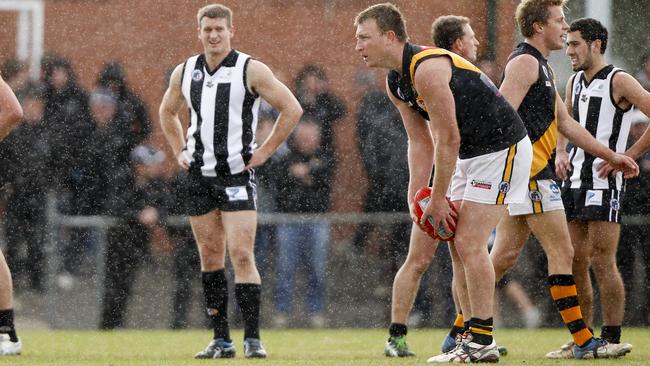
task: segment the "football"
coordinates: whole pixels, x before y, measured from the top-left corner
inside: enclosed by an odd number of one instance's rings
[[[457,222],[455,217],[453,222],[449,223],[450,230],[448,230],[441,224],[434,228],[432,219],[428,218],[427,222],[423,225],[419,225],[427,234],[435,239],[446,241],[453,239]],[[430,200],[431,188],[429,187],[423,187],[416,192],[415,199],[416,204],[415,211],[418,220],[421,219],[423,213]],[[447,201],[452,210],[457,213],[456,209],[452,202],[447,197]]]

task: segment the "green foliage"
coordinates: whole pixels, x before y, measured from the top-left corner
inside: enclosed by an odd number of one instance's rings
[[[387,338],[387,331],[381,329],[365,330],[334,329],[330,330],[262,330],[263,341],[270,357],[265,360],[248,360],[243,358],[242,334],[239,330],[232,334],[239,354],[233,360],[194,360],[192,356],[209,342],[212,331],[123,331],[105,332],[83,331],[21,331],[24,355],[0,358],[0,365],[74,366],[79,365],[99,366],[124,365],[144,366],[187,365],[262,365],[266,366],[283,365],[425,365],[427,358],[437,353],[446,330],[439,329],[421,330],[410,330],[408,337],[409,346],[417,353],[417,357],[401,359],[390,359],[383,356],[383,345]],[[543,359],[545,353],[556,348],[569,339],[568,331],[561,329],[528,330],[510,329],[497,330],[496,335],[498,343],[507,347],[510,353],[501,359],[501,365],[617,365],[647,365],[650,358],[650,328],[624,328],[623,340],[632,343],[635,347],[631,354],[620,360],[606,360],[584,361],[571,360],[555,361]]]

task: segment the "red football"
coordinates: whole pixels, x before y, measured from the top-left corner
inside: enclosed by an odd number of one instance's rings
[[[446,241],[453,239],[457,222],[455,217],[451,223],[448,222],[451,231],[447,230],[441,223],[436,229],[433,226],[431,217],[424,224],[419,227],[428,234],[435,239]],[[431,188],[429,187],[423,187],[416,192],[415,197],[416,206],[415,207],[415,213],[419,221],[421,219],[423,212],[430,200]],[[455,207],[447,197],[448,203],[454,212],[458,212]]]

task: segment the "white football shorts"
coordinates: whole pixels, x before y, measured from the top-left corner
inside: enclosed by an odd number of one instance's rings
[[[531,179],[528,186],[527,195],[525,202],[508,205],[508,211],[511,216],[525,215],[542,213],[547,211],[564,210],[560,186],[552,179],[539,180]]]
[[[466,159],[458,159],[455,172],[450,185],[449,196],[452,201],[463,200],[486,204],[493,204],[500,205],[525,201],[532,162],[532,143],[527,135],[517,143],[503,150]]]

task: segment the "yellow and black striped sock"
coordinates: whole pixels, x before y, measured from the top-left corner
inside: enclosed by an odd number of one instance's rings
[[[463,316],[462,311],[459,311],[456,317],[455,321],[449,334],[449,336],[455,339],[457,335],[462,333],[464,329],[464,320]]]
[[[470,318],[470,330],[473,342],[483,345],[490,345],[493,339],[492,335],[493,327],[493,318],[485,319],[487,320],[476,318]]]
[[[563,321],[571,333],[574,343],[579,346],[583,346],[593,338],[593,334],[587,327],[582,316],[573,275],[569,274],[556,274],[549,275],[548,279],[551,295],[555,305],[561,315]]]

